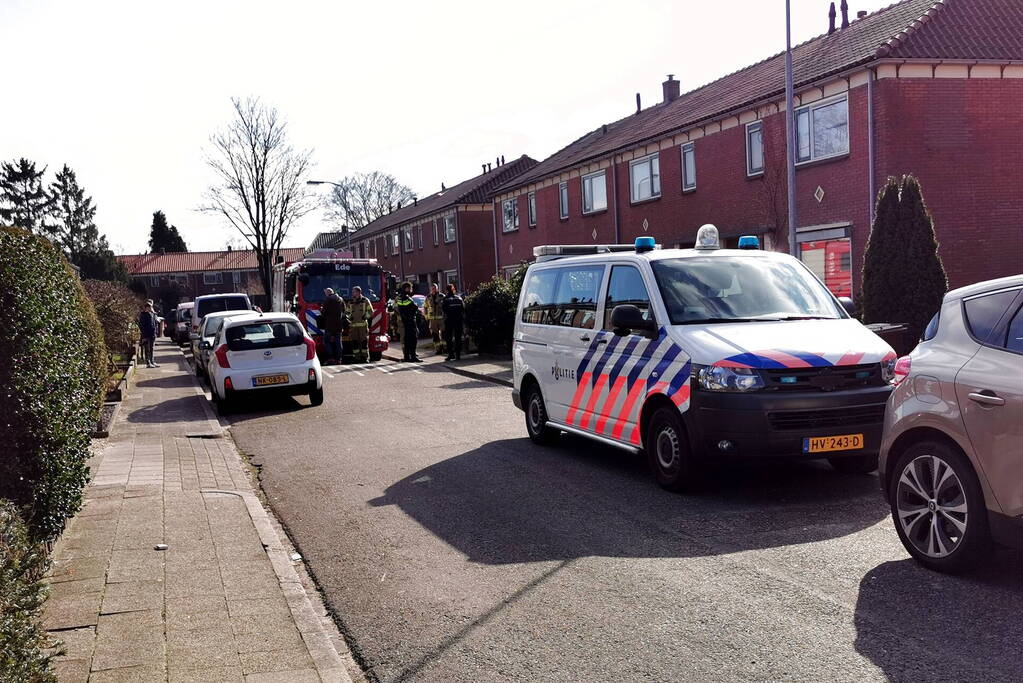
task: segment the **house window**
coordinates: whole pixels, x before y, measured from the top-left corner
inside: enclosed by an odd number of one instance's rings
[[[218,271],[219,272],[203,272],[203,281],[204,285],[218,285],[222,284],[222,273]]]
[[[661,193],[660,187],[659,164],[659,157],[657,153],[643,158],[630,162],[631,192],[632,202],[638,202],[659,197]]]
[[[150,286],[154,287],[158,287],[160,284],[160,275],[151,275],[149,278]]]
[[[687,143],[681,147],[682,161],[682,187],[683,191],[688,191],[696,189],[695,143]]]
[[[453,284],[457,287],[457,270],[450,270],[448,271],[444,271],[444,287],[449,284]]]
[[[535,192],[529,192],[527,196],[528,225],[531,227],[535,227],[537,223],[536,214],[536,199]]]
[[[517,196],[516,198],[505,200],[502,205],[503,221],[503,232],[509,232],[517,230],[519,226],[518,207]]]
[[[846,154],[849,150],[849,136],[848,103],[846,97],[818,103],[796,110],[797,162],[804,162]]]
[[[583,209],[584,214],[606,210],[607,206],[606,175],[604,171],[588,175],[582,177]]]
[[[421,251],[424,247],[423,240],[423,230],[422,225],[418,225],[418,247]]]
[[[438,221],[434,220],[433,223],[433,242],[434,246],[439,245],[439,232]]]
[[[411,228],[403,229],[404,241],[404,247],[406,252],[412,252],[414,245],[413,236]]]
[[[242,285],[242,271],[235,271],[232,273],[233,283],[235,285]]]
[[[445,216],[443,220],[444,222],[444,235],[445,243],[450,243],[455,241],[456,237],[456,232],[455,217],[453,216]]]
[[[398,232],[391,234],[392,248],[392,255],[398,255],[400,248],[400,238]]]
[[[559,186],[560,218],[564,219],[568,218],[569,214],[568,189],[568,185],[567,182],[562,182]]]
[[[764,169],[764,156],[763,145],[762,122],[757,122],[747,124],[746,131],[747,165],[747,175],[755,175],[763,173]]]

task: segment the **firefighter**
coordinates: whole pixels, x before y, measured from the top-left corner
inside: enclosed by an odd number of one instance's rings
[[[324,298],[320,311],[319,319],[320,327],[323,332],[326,355],[326,365],[337,364],[341,362],[343,353],[342,338],[345,315],[345,304],[342,298],[335,293],[333,289],[328,287],[324,291]]]
[[[464,314],[464,303],[461,297],[457,295],[455,285],[447,284],[448,293],[443,297],[442,306],[444,318],[444,330],[448,352],[446,360],[460,360],[462,345]]]
[[[418,307],[415,301],[411,298],[412,286],[411,282],[406,282],[401,285],[400,295],[394,300],[394,308],[400,318],[402,328],[403,362],[423,362],[416,354],[416,349],[418,338],[418,329],[417,325]]]
[[[349,304],[349,334],[352,345],[355,362],[365,362],[369,361],[368,352],[369,329],[374,315],[372,303],[362,295],[362,288],[355,285],[352,289],[352,298]]]
[[[435,346],[436,353],[441,353],[444,349],[444,342],[442,339],[442,335],[444,327],[444,318],[442,308],[442,303],[444,296],[439,290],[439,286],[435,283],[430,285],[430,293],[427,295],[425,303],[425,314],[429,323],[429,327]]]

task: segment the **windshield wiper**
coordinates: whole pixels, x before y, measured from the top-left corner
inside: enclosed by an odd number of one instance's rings
[[[801,316],[797,315],[787,316],[775,319],[777,320],[786,321],[811,320],[834,320],[839,319],[832,316],[810,315],[805,315]]]
[[[714,317],[689,320],[684,321],[678,324],[684,325],[701,324],[728,323],[741,323],[756,322],[777,321],[781,318],[736,318]]]

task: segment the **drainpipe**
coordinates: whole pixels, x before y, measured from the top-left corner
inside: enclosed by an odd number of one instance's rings
[[[500,274],[499,257],[499,251],[498,236],[496,224],[497,202],[495,197],[492,201],[492,223],[494,246],[494,255],[495,257],[494,272],[495,276]]]
[[[873,224],[876,196],[876,188],[875,171],[876,161],[875,138],[874,91],[875,69],[868,69],[867,94],[868,153],[868,202],[868,214],[869,224]]]
[[[458,279],[459,290],[465,292],[466,275],[463,269],[462,256],[462,236],[460,226],[460,219],[457,204],[454,208],[455,212],[456,230],[456,249],[457,253]]]
[[[622,244],[620,228],[619,203],[619,199],[617,187],[617,166],[615,156],[613,153],[611,158],[612,182],[612,192],[614,200],[614,218],[615,244]]]

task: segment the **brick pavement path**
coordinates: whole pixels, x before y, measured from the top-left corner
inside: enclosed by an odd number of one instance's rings
[[[55,663],[59,681],[350,681],[349,670],[359,674],[317,596],[307,593],[282,534],[254,495],[243,461],[199,395],[181,353],[170,342],[157,345],[158,369],[139,369],[132,389],[113,425],[110,438],[90,464],[94,478],[86,490],[84,506],[54,547],[50,597],[44,609],[44,626],[63,642],[67,653]]]

